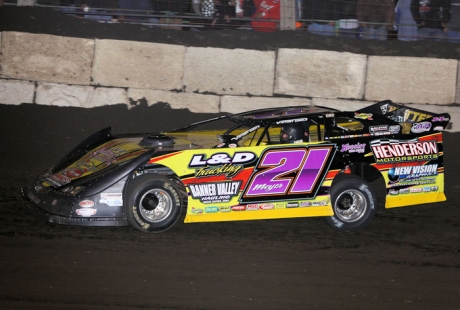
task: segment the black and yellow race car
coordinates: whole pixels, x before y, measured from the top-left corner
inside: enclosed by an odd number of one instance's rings
[[[49,222],[72,225],[109,226],[131,225],[144,232],[161,232],[173,226],[185,211],[184,223],[310,217],[323,216],[333,228],[342,231],[357,231],[368,225],[373,218],[377,208],[377,190],[385,193],[383,206],[390,208],[444,201],[443,131],[447,128],[450,118],[448,113],[436,114],[396,104],[386,100],[355,111],[346,112],[318,106],[302,106],[270,108],[217,117],[184,127],[153,134],[128,134],[112,135],[110,128],[103,129],[86,139],[55,165],[40,175],[28,186],[20,189],[26,207]]]

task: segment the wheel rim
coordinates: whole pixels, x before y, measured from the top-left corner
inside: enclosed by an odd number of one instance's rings
[[[168,217],[171,213],[173,208],[172,198],[168,193],[163,190],[157,189],[153,189],[148,191],[142,196],[140,200],[139,207],[140,215],[146,220],[150,222],[158,222],[163,220]]]
[[[334,212],[337,218],[344,222],[354,222],[358,220],[363,217],[367,208],[367,202],[365,197],[360,191],[354,190],[348,190],[343,192],[338,196],[334,205]]]

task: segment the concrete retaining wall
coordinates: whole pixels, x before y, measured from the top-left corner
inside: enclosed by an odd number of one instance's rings
[[[452,131],[460,131],[460,65],[457,59],[373,56],[327,51],[296,49],[282,49],[272,52],[238,49],[205,48],[116,40],[94,40],[15,32],[2,32],[0,36],[1,40],[0,77],[0,104],[36,103],[45,105],[68,106],[88,108],[105,105],[125,104],[131,107],[141,103],[154,104],[160,102],[170,104],[172,108],[187,108],[194,112],[237,112],[272,106],[313,104],[333,107],[343,110],[359,108],[376,101],[388,99],[401,104],[414,104],[416,108],[452,114]]]

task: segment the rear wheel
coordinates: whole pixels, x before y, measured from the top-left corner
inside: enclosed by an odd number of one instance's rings
[[[148,173],[150,174],[144,174],[135,178],[128,184],[127,193],[127,215],[129,223],[136,228],[144,232],[155,233],[165,231],[174,225],[180,217],[181,211],[181,201],[179,191],[174,183],[166,177],[161,175]]]
[[[331,186],[331,198],[334,216],[325,219],[334,229],[341,231],[357,231],[362,229],[368,225],[372,220],[376,212],[376,196],[372,188],[365,181],[358,177],[348,177]]]

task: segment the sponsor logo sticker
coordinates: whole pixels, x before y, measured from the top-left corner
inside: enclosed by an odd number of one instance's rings
[[[84,208],[86,209],[77,209],[76,211],[77,215],[79,215],[85,217],[89,217],[94,215],[98,212],[97,211],[96,209],[90,209]]]
[[[188,186],[190,190],[191,196],[195,199],[199,199],[203,204],[212,203],[225,203],[230,201],[233,197],[238,195],[239,191],[242,181],[233,181],[231,182],[219,182],[211,183],[189,184]]]
[[[232,211],[244,211],[246,210],[246,206],[240,205],[235,205],[237,206],[233,206],[231,207]]]
[[[79,205],[80,207],[85,208],[90,208],[94,206],[96,204],[91,200],[84,200],[79,203]]]
[[[192,207],[191,212],[193,214],[201,214],[203,213],[203,209],[199,208]]]
[[[122,206],[123,204],[123,200],[122,193],[101,193],[99,203],[103,203],[113,207],[114,206]]]
[[[259,204],[249,204],[246,206],[246,210],[251,211],[255,211],[259,210]]]
[[[205,207],[205,212],[208,213],[215,213],[219,212],[219,208],[216,206],[209,206]]]
[[[419,133],[429,131],[431,128],[432,124],[429,122],[422,122],[418,123],[415,123],[412,125],[411,132],[415,133]]]
[[[408,140],[380,139],[382,140],[375,140],[370,143],[372,151],[377,163],[391,163],[415,161],[427,161],[438,158],[438,149],[436,141],[418,141],[418,139]]]

